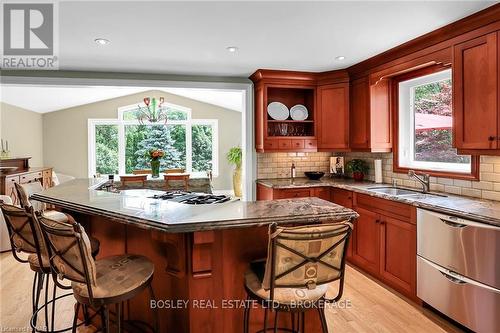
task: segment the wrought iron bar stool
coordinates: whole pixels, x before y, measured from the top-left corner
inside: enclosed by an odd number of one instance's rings
[[[283,331],[297,333],[304,333],[305,325],[305,311],[317,308],[323,333],[327,333],[328,329],[324,311],[325,304],[329,302],[336,302],[342,298],[345,266],[345,255],[352,228],[352,220],[325,224],[291,227],[282,227],[272,224],[269,229],[269,241],[267,259],[252,262],[249,269],[245,274],[245,289],[249,300],[258,302],[264,309],[264,323],[261,332],[274,331]],[[281,311],[290,313],[291,321],[291,328],[278,328],[278,315]],[[338,280],[340,284],[337,296],[333,299],[327,299],[328,284]],[[246,305],[244,313],[244,332],[248,333],[249,329],[251,306]],[[274,314],[274,327],[268,328],[268,313],[271,309]]]
[[[102,331],[110,332],[110,317],[109,306],[115,304],[117,309],[116,320],[118,332],[122,332],[122,310],[123,302],[130,300],[144,290],[149,289],[150,297],[154,299],[152,284],[154,265],[149,259],[141,255],[131,254],[118,255],[96,260],[91,256],[90,241],[82,226],[77,223],[68,223],[49,219],[37,213],[37,215],[50,257],[50,264],[52,268],[55,281],[66,279],[71,281],[71,288],[77,303],[74,316],[73,332],[76,332],[76,324],[79,311],[81,305],[86,305],[99,310],[103,326]],[[158,312],[154,310],[154,327],[144,323],[152,332],[158,332]]]
[[[28,263],[31,270],[35,273],[33,281],[32,292],[32,317],[30,321],[33,332],[37,331],[41,332],[48,331],[49,327],[54,331],[55,289],[54,285],[52,300],[49,301],[48,283],[51,271],[47,249],[38,224],[34,216],[33,207],[28,207],[24,209],[16,206],[0,202],[0,208],[4,216],[9,234],[12,254],[17,261],[23,263]],[[47,330],[40,330],[36,329],[38,314],[41,309],[45,309],[45,322]],[[51,325],[49,325],[48,303],[54,304],[52,309],[51,320]],[[41,293],[44,288],[45,292],[45,303],[39,307]],[[22,258],[17,253],[23,253],[28,254],[27,260]],[[94,254],[98,253],[98,248],[92,248]],[[43,286],[45,281],[45,289]]]
[[[29,199],[32,194],[37,193],[43,191],[42,183],[38,182],[31,182],[33,183],[22,184],[16,183],[15,186],[18,195],[20,206],[25,209],[32,207],[34,212],[40,212],[43,216],[54,220],[73,223],[74,221],[72,217],[68,214],[59,211],[53,210],[47,210],[45,204],[41,202],[36,201],[32,201]],[[90,240],[92,251],[92,255],[94,258],[98,255],[100,247],[100,241],[96,238],[90,236]]]

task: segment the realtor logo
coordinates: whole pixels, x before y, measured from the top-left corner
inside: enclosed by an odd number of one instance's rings
[[[3,36],[2,69],[57,69],[56,42],[55,11],[56,7],[55,3],[4,3],[2,7],[3,12],[2,16],[3,20]]]

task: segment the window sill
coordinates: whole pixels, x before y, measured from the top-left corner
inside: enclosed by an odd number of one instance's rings
[[[433,177],[456,179],[464,180],[479,181],[479,157],[475,156],[472,156],[471,165],[472,171],[469,173],[450,172],[412,168],[401,167],[393,163],[393,173],[402,173],[407,174],[409,170],[413,170],[417,172],[420,172],[428,174]]]

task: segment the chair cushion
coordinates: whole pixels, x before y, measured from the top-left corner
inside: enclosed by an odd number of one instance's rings
[[[291,288],[275,288],[273,301],[278,302],[279,304],[300,306],[302,303],[313,302],[318,300],[324,296],[328,289],[328,284],[318,285],[315,289]],[[251,267],[245,274],[245,287],[256,296],[263,300],[270,300],[270,290],[264,289],[262,284],[263,272],[265,269],[265,260],[251,263]]]
[[[154,265],[149,259],[143,256],[131,254],[127,254],[104,258],[95,261],[96,273],[97,278],[95,286],[92,286],[93,299],[97,302],[103,303],[114,303],[131,298],[145,288],[146,288],[154,272]],[[72,284],[73,291],[77,300],[89,303],[89,298],[87,284],[74,282]]]
[[[42,212],[42,216],[46,218],[54,220],[60,222],[70,222],[70,220],[72,220],[71,216],[61,212],[53,210],[47,210]]]
[[[50,270],[50,265],[48,257],[45,255],[41,254],[42,265],[40,265],[37,254],[30,254],[28,257],[28,261],[32,270],[37,271],[46,271]]]

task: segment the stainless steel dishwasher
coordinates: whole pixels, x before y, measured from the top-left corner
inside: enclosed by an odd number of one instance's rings
[[[429,305],[465,326],[477,332],[500,332],[500,227],[468,220],[454,216],[434,212],[418,208],[417,213],[417,296]]]

